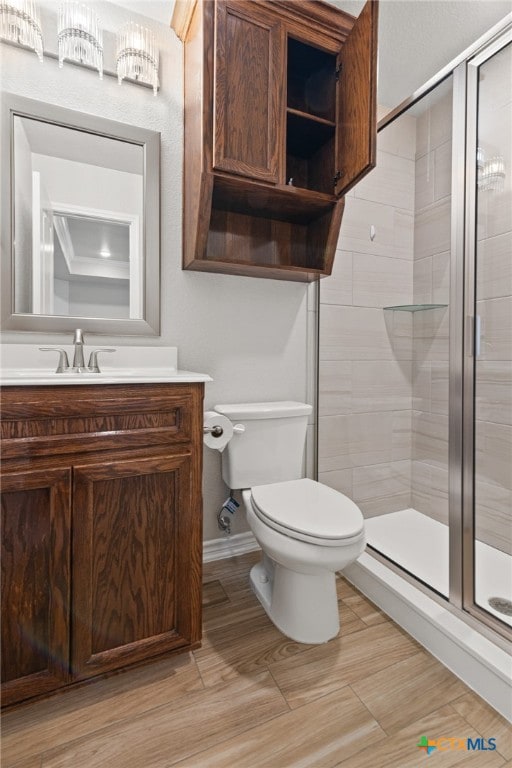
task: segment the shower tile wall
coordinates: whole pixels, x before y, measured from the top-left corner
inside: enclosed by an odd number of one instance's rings
[[[319,480],[353,497],[367,518],[411,506],[443,523],[448,523],[448,407],[449,307],[413,313],[384,311],[383,306],[416,303],[449,304],[451,200],[451,159],[452,99],[450,80],[428,97],[415,115],[404,114],[378,135],[378,166],[348,197],[333,274],[320,282],[319,429]],[[481,198],[478,237],[478,311],[482,318],[482,354],[478,364],[476,414],[477,460],[475,514],[477,539],[512,553],[512,344],[511,177],[509,172],[502,193],[488,192]],[[501,99],[497,108],[510,114],[510,101]],[[490,124],[502,125],[506,115],[496,114]],[[370,236],[370,225],[376,227],[373,241]],[[512,167],[512,158],[507,158],[506,168]]]
[[[443,523],[448,523],[448,375],[449,353],[449,308],[416,312],[413,316],[412,415],[412,468],[411,503],[415,509]],[[451,210],[452,92],[445,83],[438,97],[435,91],[416,121],[415,192],[413,303],[449,304],[449,290]]]
[[[333,275],[320,282],[319,443],[319,480],[352,496],[367,517],[411,507],[445,523],[448,518],[448,308],[414,313],[383,310],[384,306],[418,303],[448,303],[451,196],[451,85],[446,83],[442,92],[431,95],[418,116],[404,114],[378,135],[377,168],[348,195]],[[370,225],[375,225],[375,239],[370,238]]]
[[[320,282],[319,437],[319,480],[353,497],[367,517],[411,506],[413,320],[411,313],[384,311],[383,306],[411,303],[413,288],[413,258],[416,119],[405,115],[379,138],[377,168],[348,195],[333,275]],[[374,240],[370,235],[370,225],[376,227]]]
[[[502,188],[481,190],[478,194],[477,262],[477,312],[482,319],[481,353],[476,366],[476,413],[475,434],[476,456],[475,495],[475,521],[477,538],[512,555],[512,239],[511,223],[512,195],[511,167],[512,153],[510,141],[512,94],[510,73],[512,58],[510,45],[485,64],[485,73],[480,83],[479,144],[486,156],[502,155],[505,166],[505,178]]]

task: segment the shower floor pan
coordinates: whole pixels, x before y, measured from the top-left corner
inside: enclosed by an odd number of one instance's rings
[[[392,512],[365,520],[368,544],[427,585],[447,597],[449,590],[449,549],[448,526],[437,521],[414,509],[408,509]],[[506,611],[507,601],[512,601],[512,557],[501,551],[476,540],[475,555],[475,600],[477,604],[512,627],[512,616],[497,610],[489,604],[489,599],[496,598],[504,602]]]

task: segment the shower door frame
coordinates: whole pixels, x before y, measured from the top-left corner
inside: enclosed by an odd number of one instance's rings
[[[378,132],[382,130],[445,80],[452,75],[453,103],[452,123],[451,236],[449,343],[449,594],[446,600],[376,551],[370,553],[451,610],[465,617],[470,624],[483,625],[482,630],[488,629],[491,637],[498,635],[509,640],[511,636],[510,628],[474,602],[474,438],[475,408],[474,398],[475,264],[477,100],[478,67],[510,41],[512,34],[512,12],[452,61],[419,89],[379,121]]]
[[[462,439],[460,447],[462,451],[461,494],[462,506],[458,524],[463,529],[457,533],[456,549],[456,558],[462,557],[458,573],[463,582],[454,582],[454,600],[460,601],[460,607],[490,628],[508,638],[512,637],[510,627],[477,604],[475,598],[475,558],[474,554],[475,534],[475,389],[476,367],[475,351],[476,343],[476,314],[477,195],[478,90],[479,82],[479,67],[512,42],[512,27],[509,26],[491,40],[473,56],[467,60],[466,90],[465,173],[465,198],[457,200],[458,206],[457,213],[462,209],[465,224],[463,262],[462,266],[464,291],[462,308],[465,330],[460,349],[464,350],[462,370]],[[452,549],[450,544],[450,562],[452,558]],[[450,410],[455,401],[450,400]],[[455,260],[460,262],[460,253]]]

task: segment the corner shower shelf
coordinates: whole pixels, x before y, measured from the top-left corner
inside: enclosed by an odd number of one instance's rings
[[[412,304],[410,305],[400,305],[383,307],[384,310],[388,310],[410,312],[415,312],[440,308],[445,308],[449,306],[446,304]]]

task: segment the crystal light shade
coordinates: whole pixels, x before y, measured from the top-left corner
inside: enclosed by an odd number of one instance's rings
[[[0,37],[4,39],[33,49],[42,63],[43,59],[43,49],[42,30],[36,3],[32,0],[9,0],[5,2],[0,1]]]
[[[490,160],[486,162],[483,170],[482,181],[482,188],[499,192],[503,192],[504,188],[505,172],[505,166],[503,156],[493,156]]]
[[[151,31],[133,22],[129,22],[118,32],[117,72],[119,85],[125,77],[127,78],[152,85],[155,96],[156,95],[159,83],[158,78],[159,54],[155,44],[154,36]]]
[[[477,178],[478,188],[482,191],[495,191],[502,192],[504,189],[505,171],[505,164],[502,156],[493,156],[490,160],[486,160],[483,150],[479,147],[477,150]]]
[[[58,34],[58,45],[59,67],[62,67],[65,59],[87,65],[98,70],[101,80],[103,76],[103,50],[102,33],[99,20],[94,11],[84,5],[73,2],[64,2],[59,9]]]

